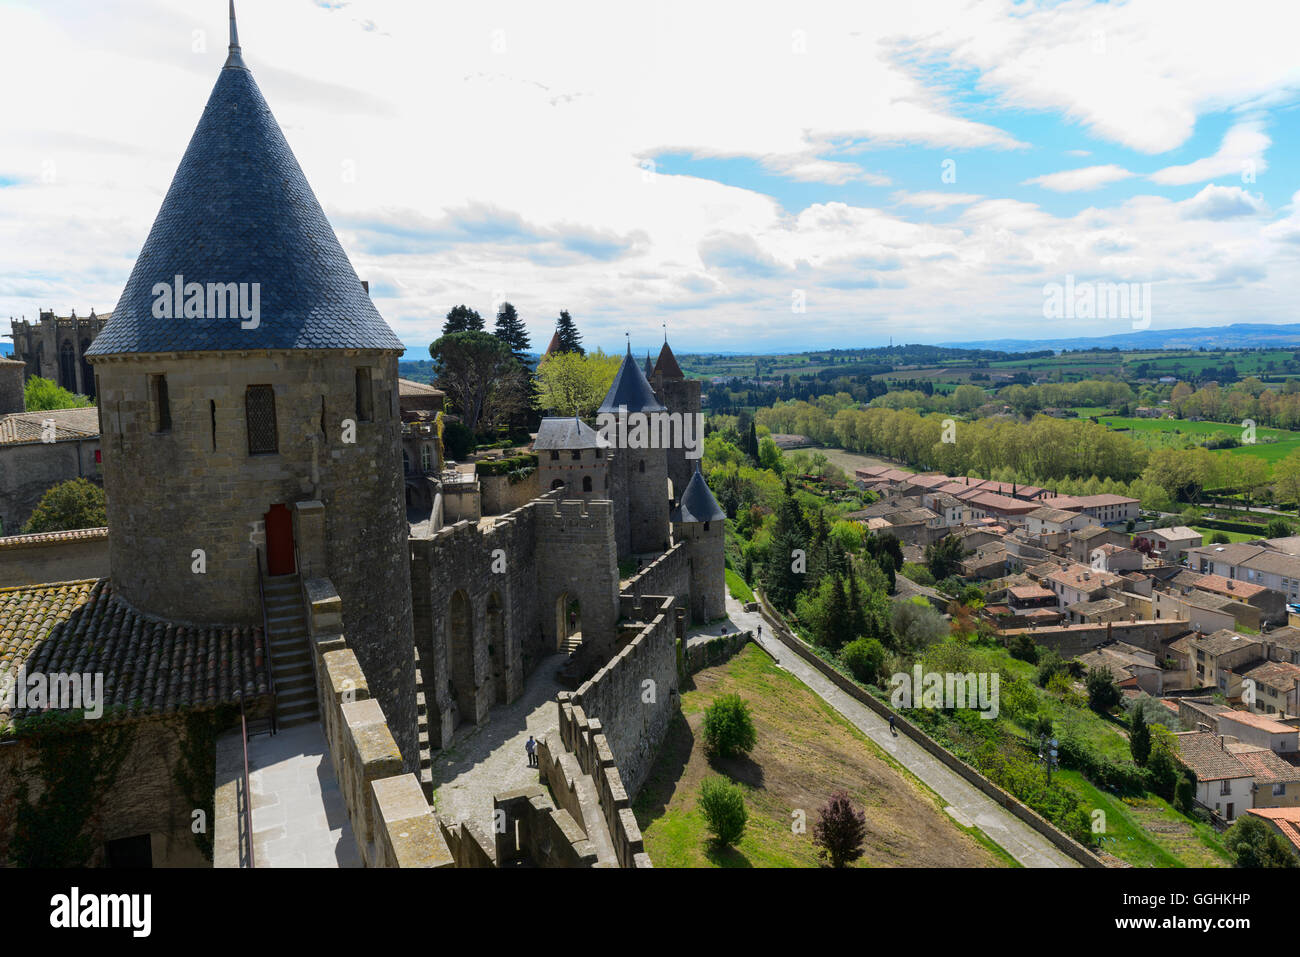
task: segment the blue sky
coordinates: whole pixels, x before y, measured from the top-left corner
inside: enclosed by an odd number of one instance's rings
[[[515,303],[541,348],[560,309],[569,309],[592,346],[653,348],[665,322],[679,350],[770,351],[928,341],[1101,335],[1135,329],[1130,316],[1045,321],[1045,288],[1062,282],[1152,284],[1150,328],[1296,321],[1300,248],[1297,11],[1291,3],[1140,0],[1114,4],[939,0],[919,4],[667,2],[644,8],[575,1],[558,14],[530,3],[412,4],[389,0],[267,0],[239,5],[241,39],[247,61],[353,262],[413,359],[425,356],[448,308],[463,301],[488,314],[503,297]],[[226,3],[161,0],[43,3],[0,0],[0,82],[25,91],[0,118],[0,315],[112,309],[224,59]]]

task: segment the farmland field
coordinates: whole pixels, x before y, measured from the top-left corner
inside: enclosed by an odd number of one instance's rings
[[[1151,448],[1178,448],[1194,443],[1194,437],[1217,435],[1241,438],[1243,430],[1240,424],[1168,419],[1149,419],[1114,416],[1101,416],[1099,421],[1112,428],[1125,428],[1136,441],[1141,441]],[[1256,431],[1256,443],[1225,450],[1224,454],[1256,456],[1270,463],[1278,461],[1300,447],[1300,432],[1260,427]]]

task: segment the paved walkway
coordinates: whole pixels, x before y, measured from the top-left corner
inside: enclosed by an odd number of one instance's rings
[[[556,679],[556,672],[567,660],[567,654],[554,654],[543,660],[528,679],[522,696],[510,705],[493,707],[487,724],[459,735],[449,749],[433,752],[431,766],[435,812],[450,823],[472,820],[481,825],[488,835],[493,827],[493,794],[537,784],[539,771],[527,765],[525,743],[530,734],[537,739],[549,733],[558,736],[557,694],[564,689]]]
[[[728,594],[727,609],[731,630],[757,631],[762,626],[761,645],[772,654],[782,668],[797,677],[948,803],[945,809],[962,826],[976,826],[1025,867],[1076,867],[1081,866],[1041,835],[947,767],[904,734],[892,735],[886,720],[842,690],[804,660],[771,635],[771,626],[756,612],[744,612],[742,604]],[[696,638],[688,634],[688,645],[717,634],[722,622],[708,628],[695,630]]]
[[[314,722],[282,731],[278,735],[262,734],[249,739],[249,783],[252,794],[252,818],[254,861],[256,868],[310,867],[315,868],[362,867],[362,863],[319,722]],[[246,866],[246,847],[241,846],[238,813],[242,806],[243,749],[241,736],[237,731],[218,740],[216,775],[217,791],[214,854],[214,866]]]

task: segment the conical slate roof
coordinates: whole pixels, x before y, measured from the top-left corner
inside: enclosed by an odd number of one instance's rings
[[[655,398],[653,391],[643,372],[631,355],[630,346],[604,400],[599,408],[598,413],[618,414],[619,407],[625,407],[627,412],[649,413],[666,411],[665,407]]]
[[[381,317],[363,287],[252,76],[243,63],[234,30],[232,10],[232,48],[110,321],[92,344],[87,355],[220,350],[343,349],[404,350],[403,345]],[[178,274],[187,284],[238,283],[259,284],[259,325],[241,329],[241,318],[155,318],[155,284],[172,286]]]
[[[657,359],[653,374],[658,375],[667,380],[683,380],[685,376],[666,340]]]
[[[681,498],[678,508],[674,510],[671,521],[679,523],[721,521],[725,519],[725,515],[710,490],[701,472],[697,468]]]

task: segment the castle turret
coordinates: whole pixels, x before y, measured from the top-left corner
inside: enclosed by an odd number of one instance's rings
[[[563,487],[563,498],[609,499],[611,495],[608,448],[601,434],[576,417],[546,417],[540,424],[533,447],[538,456],[539,490],[546,491]]]
[[[689,564],[691,616],[696,623],[705,623],[725,616],[725,514],[717,503],[701,473],[697,467],[672,515],[674,541],[685,543],[688,553]]]
[[[691,441],[675,443],[668,451],[667,467],[674,498],[679,498],[691,480],[695,460],[702,451],[703,435],[701,384],[698,380],[687,379],[666,340],[649,378],[657,399],[663,404],[675,422],[680,423],[681,431]]]
[[[396,363],[404,348],[368,297],[241,55],[232,2],[230,52],[111,319],[87,351],[98,385],[114,593],[143,612],[183,623],[261,624],[258,576],[330,580],[341,599],[342,628],[393,731],[408,770],[418,765],[408,533],[403,506]]]
[[[615,500],[620,506],[616,511],[616,531],[619,557],[634,553],[662,551],[669,545],[669,493],[665,449],[674,440],[665,428],[665,407],[657,400],[649,383],[631,353],[630,346],[598,411],[597,422],[611,437],[613,457],[611,476]]]

